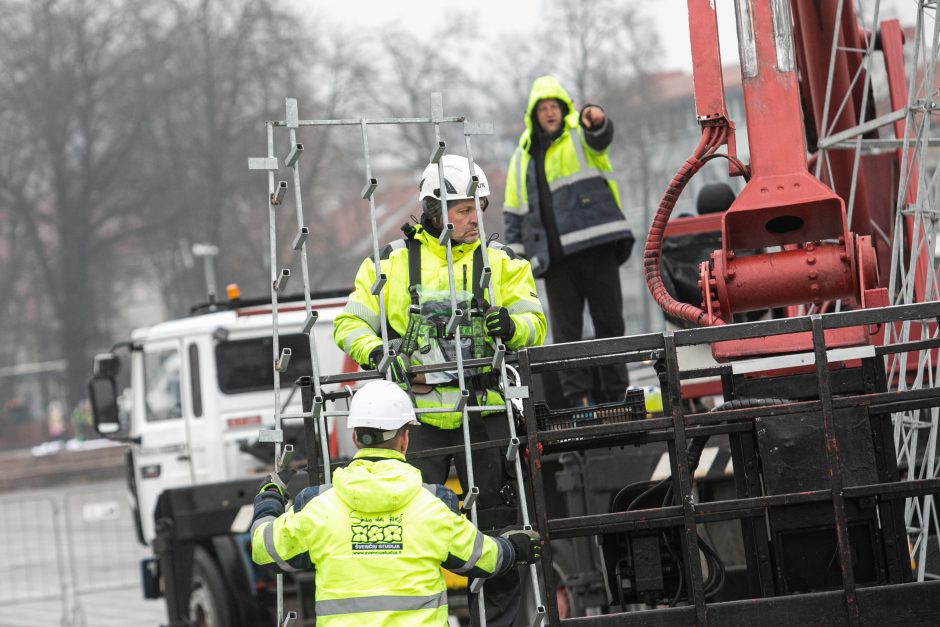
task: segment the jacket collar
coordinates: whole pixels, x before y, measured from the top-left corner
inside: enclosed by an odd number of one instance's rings
[[[429,233],[420,225],[414,225],[415,230],[414,237],[421,242],[425,250],[433,255],[440,260],[446,260],[446,248],[439,243],[438,239]],[[480,246],[479,238],[471,244],[458,244],[452,241],[452,252],[454,262],[457,262],[465,256],[472,253],[476,248]]]
[[[357,459],[365,457],[371,458],[394,459],[401,461],[405,461],[405,455],[398,451],[384,448],[370,448],[366,447],[358,450],[352,459]]]
[[[404,462],[404,455],[396,451],[379,448],[365,448],[359,450],[352,461],[348,466],[339,468],[333,473],[333,484],[336,495],[353,510],[366,513],[390,512],[400,509],[409,503],[422,488],[422,477],[418,469],[406,463],[387,463],[391,461]]]

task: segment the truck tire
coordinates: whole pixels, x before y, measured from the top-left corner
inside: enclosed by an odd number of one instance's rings
[[[231,616],[231,610],[232,604],[222,576],[215,562],[210,553],[200,546],[196,546],[194,551],[193,574],[189,602],[189,613],[192,624],[196,627],[227,627],[232,625]]]
[[[520,627],[534,624],[536,609],[532,593],[532,586],[529,567],[523,567],[520,573],[521,577],[520,586],[522,598],[519,614],[515,622],[515,627]],[[568,588],[559,584],[554,592],[560,619],[582,616],[583,610],[575,597]],[[569,569],[569,562],[565,549],[558,550],[553,542],[554,558],[555,582],[562,582]],[[543,598],[542,603],[544,607],[547,601]]]

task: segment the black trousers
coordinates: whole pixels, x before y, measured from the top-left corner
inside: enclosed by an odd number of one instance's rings
[[[549,306],[548,314],[554,343],[582,341],[584,303],[587,302],[596,338],[618,337],[624,335],[623,303],[618,264],[614,245],[603,245],[552,261],[544,278]],[[592,370],[583,368],[568,369],[558,372],[563,394],[568,401],[574,403],[587,396],[600,403],[622,400],[628,383],[626,364],[616,364],[599,368],[600,398],[594,398]]]
[[[505,449],[501,447],[472,451],[472,461],[474,478],[473,483],[480,491],[477,503],[478,527],[484,531],[493,531],[516,523],[518,514],[515,496],[516,485],[509,464],[505,459]],[[518,613],[520,604],[520,581],[517,567],[501,575],[484,581],[483,590],[487,627],[511,627]],[[462,452],[425,458],[408,457],[408,463],[420,469],[424,483],[443,483],[447,480],[452,460],[464,492],[471,484],[468,479],[465,456]],[[422,424],[409,431],[409,454],[439,448],[463,445],[463,429],[442,429]],[[473,412],[470,416],[470,436],[473,443],[510,437],[505,413],[482,416]],[[472,625],[479,625],[476,594],[469,598]]]

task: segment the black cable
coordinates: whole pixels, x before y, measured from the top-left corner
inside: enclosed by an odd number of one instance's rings
[[[724,585],[726,571],[723,562],[713,547],[698,534],[698,543],[708,566],[708,577],[703,584],[703,593],[707,598],[718,593]],[[760,399],[743,398],[726,402],[710,410],[709,413],[728,410],[788,404],[793,401],[778,398]],[[687,448],[687,454],[690,480],[692,479],[697,468],[709,436],[704,436],[691,439]],[[663,498],[662,507],[676,504],[674,497],[672,482]],[[675,562],[677,558],[667,541],[667,549]],[[679,589],[671,607],[677,602],[681,588],[681,584]],[[671,481],[671,476],[663,481]],[[683,571],[680,566],[680,578]]]
[[[675,596],[668,607],[675,607],[681,595],[682,590],[684,586],[684,569],[682,560],[679,558],[673,550],[668,540],[666,533],[664,531],[661,535],[664,543],[673,561],[678,567],[678,574],[679,580]]]
[[[634,506],[638,504],[643,498],[654,492],[671,478],[668,477],[654,484],[649,487],[642,493],[632,500],[630,504],[627,506],[626,511],[633,510]]]
[[[619,490],[612,500],[610,510],[612,512],[626,511],[630,509],[629,505],[624,511],[619,508],[621,501],[625,497],[628,492],[637,487],[643,485],[648,485],[646,486],[654,485],[654,481],[642,481],[640,482],[635,482],[624,487]]]
[[[720,591],[724,584],[726,571],[722,561],[713,547],[703,538],[699,535],[699,544],[709,566],[709,585],[703,587],[706,596],[712,596]]]
[[[630,511],[645,498],[669,481],[669,485],[662,501],[661,507],[676,505],[675,501],[671,475],[657,482],[649,481],[632,483],[619,490],[612,500],[611,512]],[[726,577],[726,570],[723,562],[714,547],[700,535],[697,534],[698,544],[708,569],[708,574],[702,586],[704,596],[710,597],[718,593],[723,587]],[[709,413],[728,410],[788,404],[793,401],[778,398],[762,399],[745,398],[726,402],[710,410]],[[694,478],[694,474],[698,467],[709,436],[692,437],[686,449],[690,479]],[[672,561],[678,568],[678,585],[669,607],[676,607],[685,586],[684,571],[684,564],[672,547],[665,531],[660,535]],[[628,493],[642,485],[647,486],[639,495],[632,499],[626,510],[621,510],[620,505]]]

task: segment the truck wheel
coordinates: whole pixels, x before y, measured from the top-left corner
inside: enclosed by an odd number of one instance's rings
[[[521,586],[522,600],[519,614],[515,622],[516,627],[533,625],[536,615],[536,610],[532,592],[532,587],[529,568],[521,568]],[[582,614],[568,588],[559,584],[554,592],[560,619],[572,618]],[[563,570],[555,563],[556,581],[561,581],[563,576]],[[542,599],[543,606],[547,602]]]
[[[227,627],[232,624],[230,612],[231,604],[221,573],[208,551],[198,545],[194,550],[193,574],[189,602],[189,613],[192,624],[196,627]]]

